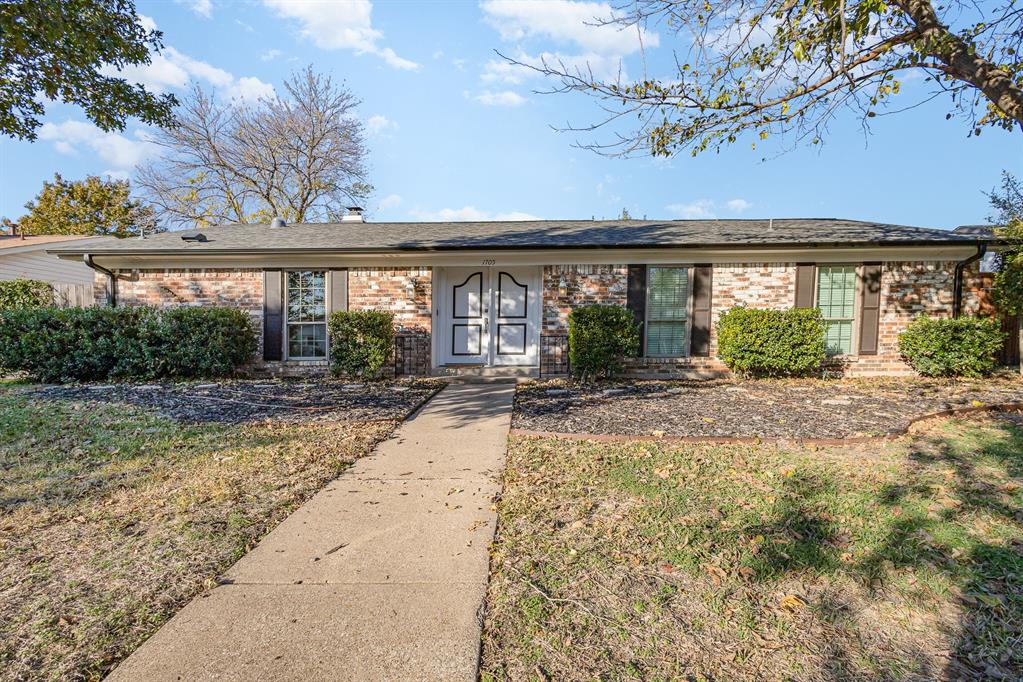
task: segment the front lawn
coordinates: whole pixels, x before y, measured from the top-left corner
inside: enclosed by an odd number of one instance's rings
[[[673,445],[661,442],[605,443],[518,438],[511,441],[490,585],[483,648],[483,679],[548,680],[636,679],[797,680],[844,679],[1020,679],[1023,674],[1023,422],[1017,414],[930,422],[911,437],[876,445],[826,449],[755,446]]]
[[[154,408],[110,398],[134,390],[129,387],[38,390],[34,387],[0,386],[0,679],[96,679],[131,652],[194,595],[215,584],[218,576],[285,516],[389,433],[416,401],[410,395],[403,410],[395,409],[395,392],[383,396],[389,403],[385,421],[365,421],[372,411],[359,412],[361,419],[339,421],[344,415],[314,411],[298,420],[299,406],[289,412],[289,421],[244,421],[238,410],[259,410],[259,400],[232,384],[233,397],[199,395],[213,387],[183,390],[178,401],[175,387],[143,387]],[[158,414],[180,403],[191,405],[204,422],[180,421]],[[281,385],[280,391],[310,390],[309,385]]]

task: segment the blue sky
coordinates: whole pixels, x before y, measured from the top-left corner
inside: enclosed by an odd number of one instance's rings
[[[948,228],[961,224],[983,222],[988,213],[985,191],[997,184],[1003,168],[1023,177],[1023,135],[988,129],[978,138],[967,138],[963,122],[945,119],[948,103],[942,99],[900,115],[875,118],[868,137],[851,115],[836,119],[822,148],[803,147],[776,157],[772,146],[753,148],[746,140],[721,153],[671,159],[607,158],[573,147],[573,142],[602,139],[557,132],[550,126],[597,121],[596,102],[584,96],[535,94],[546,85],[542,79],[508,67],[493,51],[530,58],[545,52],[606,71],[621,63],[628,74],[640,73],[643,59],[635,34],[595,30],[584,22],[606,10],[606,5],[568,1],[398,2],[355,0],[351,2],[195,0],[139,2],[136,10],[162,30],[167,49],[151,66],[132,74],[155,89],[180,93],[191,78],[227,97],[256,97],[278,86],[291,72],[308,64],[345,82],[363,100],[359,114],[367,125],[373,196],[367,207],[375,221],[393,220],[617,217],[624,207],[636,218],[839,217]],[[36,142],[0,141],[0,214],[14,218],[56,170],[69,179],[95,173],[129,178],[135,165],[152,153],[144,128],[134,121],[120,134],[101,133],[74,106],[54,105]],[[668,76],[673,36],[653,29],[644,38],[650,74]],[[912,80],[905,88],[907,101],[925,86]]]

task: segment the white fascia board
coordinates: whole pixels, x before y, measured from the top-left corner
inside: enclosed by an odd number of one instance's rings
[[[942,262],[963,260],[977,253],[973,244],[926,247],[819,248],[723,249],[577,249],[506,251],[485,250],[454,252],[420,252],[291,254],[257,255],[252,254],[168,256],[154,255],[94,255],[94,261],[105,268],[128,269],[265,268],[270,267],[364,267],[522,265],[595,265],[712,263],[717,264],[764,263],[816,263],[918,261]]]

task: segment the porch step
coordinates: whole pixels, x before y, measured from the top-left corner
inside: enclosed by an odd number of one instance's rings
[[[470,366],[445,366],[434,369],[434,376],[450,378],[457,381],[477,382],[504,381],[534,378],[539,376],[539,368],[531,367],[492,367]]]

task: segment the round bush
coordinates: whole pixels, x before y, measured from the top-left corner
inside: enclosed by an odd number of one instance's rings
[[[356,377],[368,380],[378,378],[384,368],[392,358],[394,342],[394,315],[383,311],[340,311],[332,314],[329,319],[328,326],[331,354],[331,369],[334,374]]]
[[[795,308],[787,310],[767,310],[735,307],[722,314],[717,324],[718,357],[735,373],[744,376],[804,376],[819,370],[826,357],[825,344],[825,325],[817,308]]]
[[[250,317],[241,310],[222,308],[185,308],[160,311],[146,307],[90,307],[86,308],[23,308],[0,310],[0,368],[12,371],[24,371],[37,380],[49,382],[121,380],[149,380],[165,378],[214,378],[230,375],[252,360],[259,343]]]
[[[588,305],[573,309],[569,316],[569,355],[571,370],[574,376],[583,380],[605,377],[612,378],[623,368],[623,358],[637,355],[640,347],[640,332],[631,312],[622,307],[603,305]]]
[[[965,317],[954,319],[937,319],[926,317],[919,317],[913,321],[899,337],[898,346],[900,354],[915,371],[924,376],[933,377],[979,377],[990,373],[996,365],[996,356],[1002,346],[1004,335],[997,321],[991,318]]]

